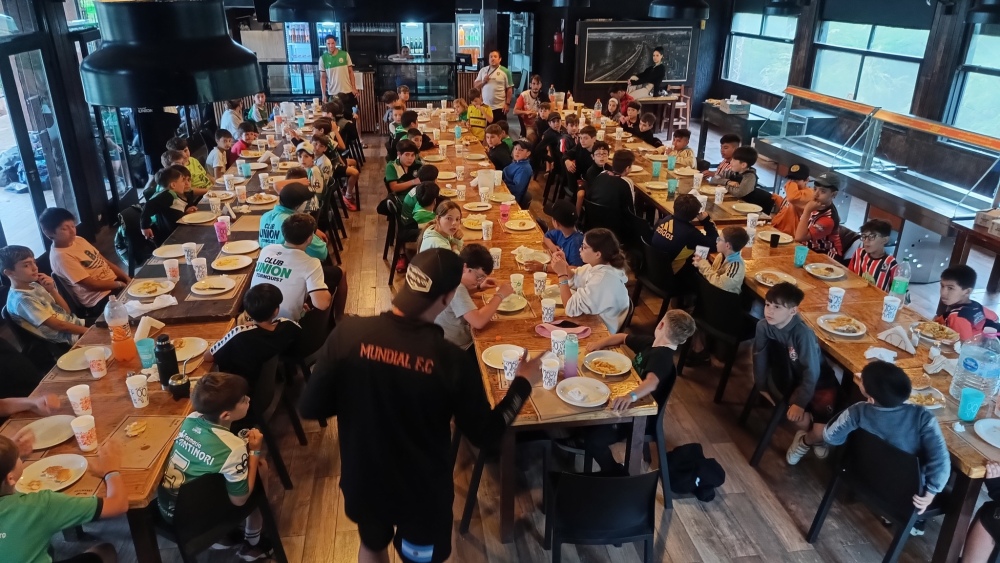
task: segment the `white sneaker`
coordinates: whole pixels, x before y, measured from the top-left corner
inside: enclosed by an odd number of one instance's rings
[[[789,465],[795,465],[808,453],[811,448],[805,442],[806,431],[797,431],[789,448],[786,453],[786,460]]]
[[[825,444],[820,444],[812,446],[813,452],[818,459],[824,459],[828,457],[829,453],[829,447]]]

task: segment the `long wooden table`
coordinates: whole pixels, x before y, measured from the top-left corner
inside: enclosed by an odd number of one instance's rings
[[[967,263],[969,252],[974,245],[980,247],[997,254],[987,282],[986,289],[988,293],[995,293],[1000,287],[1000,237],[990,234],[988,228],[976,224],[974,219],[958,221],[953,221],[952,224],[957,233],[956,239],[950,263],[955,264],[963,264]]]

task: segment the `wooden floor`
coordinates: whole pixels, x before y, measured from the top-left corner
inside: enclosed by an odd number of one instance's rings
[[[753,415],[746,429],[735,422],[750,385],[748,351],[736,368],[722,405],[711,402],[719,369],[708,366],[686,370],[674,389],[665,418],[668,447],[694,442],[702,443],[706,456],[717,459],[728,475],[715,500],[705,504],[693,498],[676,498],[672,512],[659,511],[654,561],[685,563],[718,561],[761,562],[880,562],[892,533],[860,503],[836,502],[818,542],[810,546],[804,539],[830,474],[829,464],[809,456],[797,467],[787,467],[783,456],[792,436],[787,428],[780,429],[758,469],[750,468],[747,461],[764,426],[765,409]],[[324,430],[314,423],[306,423],[309,446],[299,446],[282,415],[274,423],[285,434],[282,449],[296,488],[285,491],[272,473],[266,488],[278,518],[284,546],[292,563],[349,562],[355,560],[359,541],[355,524],[344,516],[339,486],[339,453],[335,422]],[[452,562],[537,562],[550,560],[541,543],[545,520],[538,509],[541,499],[541,451],[527,448],[519,453],[516,541],[507,545],[499,542],[499,475],[497,465],[487,465],[478,496],[478,506],[468,535],[458,535],[458,521],[467,493],[474,452],[466,445],[461,451],[455,472],[455,519]],[[386,285],[389,265],[381,259],[386,223],[374,210],[384,194],[382,179],[384,158],[370,157],[362,176],[362,212],[351,214],[345,261],[350,290],[348,313],[370,315],[388,308],[394,291]],[[115,543],[124,563],[136,562],[124,518],[84,526],[94,541],[72,544],[55,537],[57,557],[66,557],[99,540]],[[562,557],[568,562],[639,562],[642,554],[632,544],[619,547],[565,546]],[[926,536],[908,541],[901,562],[929,561],[941,522],[929,521]],[[637,306],[633,330],[651,333],[660,302],[652,297]],[[203,553],[199,561],[220,562],[237,560],[234,552]],[[172,563],[180,560],[174,546],[161,539],[163,561]]]

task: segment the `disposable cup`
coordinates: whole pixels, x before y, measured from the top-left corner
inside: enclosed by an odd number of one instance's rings
[[[464,180],[465,173],[465,169],[464,165],[458,165],[455,167],[455,171],[457,180]]]
[[[544,389],[549,390],[555,388],[558,382],[558,375],[560,367],[560,364],[559,360],[553,359],[547,359],[542,361],[542,383]]]
[[[198,256],[198,248],[196,243],[189,242],[183,244],[182,247],[183,252],[186,263],[190,265],[194,259]]]
[[[671,171],[675,169],[676,163],[676,156],[672,155],[670,155],[667,159],[667,169]]]
[[[490,193],[490,187],[480,187],[479,190],[480,201],[483,203],[487,203]]]
[[[207,260],[203,257],[193,259],[192,264],[196,280],[201,281],[207,277],[208,270],[207,269]]]
[[[462,184],[458,184],[456,188],[457,194],[457,199],[462,200],[466,200],[467,190],[466,185]]]
[[[901,299],[894,296],[886,296],[883,300],[883,305],[882,320],[886,322],[894,322],[901,304]]]
[[[567,335],[566,331],[557,329],[552,331],[550,335],[551,351],[561,358],[565,355],[565,343]]]
[[[793,261],[795,267],[802,267],[804,266],[808,256],[808,247],[804,246],[796,246]]]
[[[516,377],[522,354],[519,350],[507,350],[502,353],[505,380],[511,381]]]
[[[546,323],[550,323],[554,321],[555,312],[556,304],[556,300],[547,298],[541,300],[542,316],[542,321]]]
[[[221,200],[217,196],[211,195],[206,196],[210,206],[210,210],[213,214],[218,215],[220,214],[222,209]]]
[[[98,442],[95,421],[93,415],[83,415],[74,419],[70,424],[76,438],[81,451],[88,452],[96,450],[98,446]]]
[[[844,298],[846,292],[844,288],[835,287],[831,287],[828,292],[828,304],[827,309],[831,312],[839,312],[841,308]]]
[[[241,204],[245,204],[247,200],[247,190],[246,186],[241,184],[235,187],[235,191],[237,200]]]
[[[694,254],[698,256],[703,259],[707,259],[709,251],[709,247],[699,245],[695,247]]]
[[[537,296],[543,296],[547,280],[547,273],[543,272],[534,272],[533,277],[534,291]]]
[[[180,278],[179,261],[176,259],[166,259],[163,263],[167,279],[172,282],[177,283]]]
[[[510,275],[510,282],[516,294],[523,295],[524,275],[519,273],[515,273]]]
[[[69,388],[66,392],[67,397],[74,413],[79,416],[92,414],[92,405],[89,385],[81,384]]]
[[[700,211],[702,212],[706,211],[708,202],[708,197],[704,195],[700,194],[696,194],[695,197],[699,201],[700,205]]]
[[[976,417],[981,406],[985,399],[985,395],[982,391],[972,388],[963,388],[961,391],[959,408],[958,409],[958,416],[960,420],[967,422],[972,422]]]
[[[150,369],[155,363],[155,354],[154,356],[155,342],[153,338],[144,338],[136,341],[136,345],[137,349],[143,369]]]
[[[100,347],[91,347],[86,350],[85,354],[91,374],[95,379],[100,379],[107,375],[107,366],[105,352],[104,348]]]
[[[501,261],[502,253],[502,249],[494,247],[489,249],[489,251],[493,260],[493,269],[495,270],[499,269]]]
[[[725,187],[716,187],[715,192],[714,203],[717,205],[723,203],[727,191]]]
[[[493,228],[493,222],[491,221],[485,220],[481,222],[482,228],[482,232],[483,240],[492,240]]]
[[[126,383],[132,403],[135,408],[143,408],[149,405],[148,389],[147,384],[147,376],[141,374],[126,378]]]
[[[692,182],[693,190],[698,190],[703,182],[704,174],[699,172],[694,174],[692,178]]]

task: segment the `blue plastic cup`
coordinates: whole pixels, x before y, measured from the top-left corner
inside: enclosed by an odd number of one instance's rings
[[[136,346],[141,362],[143,369],[151,368],[155,362],[154,350],[155,342],[152,338],[145,338],[136,342]]]
[[[671,197],[675,195],[677,191],[679,182],[676,178],[672,178],[667,180],[668,194]]]
[[[303,116],[299,116],[301,117],[297,117],[297,127],[301,129],[305,126],[305,117]]]
[[[667,169],[671,171],[675,169],[676,161],[676,156],[670,155],[672,156],[668,156],[667,161]]]
[[[794,266],[800,268],[804,266],[806,262],[808,255],[808,247],[804,246],[798,246],[795,248],[794,259]]]
[[[661,171],[661,162],[655,160],[652,164],[652,176],[657,179],[660,175]]]
[[[240,167],[239,171],[242,176],[248,178],[252,175],[252,171],[249,163],[242,163]]]
[[[959,419],[966,422],[970,422],[974,421],[982,404],[985,399],[985,395],[982,391],[972,388],[962,388],[961,393],[958,414]]]

